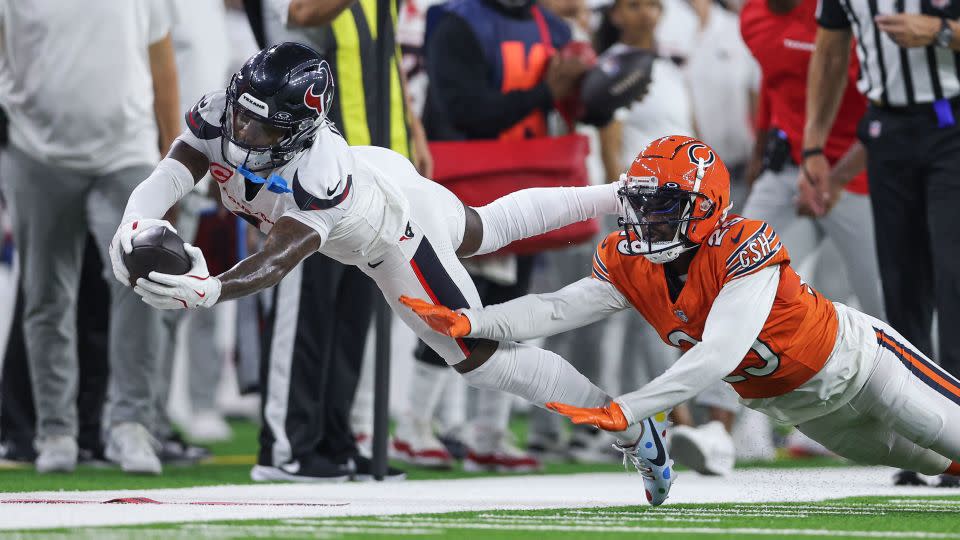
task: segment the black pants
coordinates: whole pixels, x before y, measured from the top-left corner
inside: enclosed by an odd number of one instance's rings
[[[948,372],[960,376],[960,258],[960,234],[956,231],[960,221],[960,126],[939,128],[932,107],[927,111],[908,113],[870,108],[861,123],[859,135],[868,150],[868,173],[875,225],[877,248],[886,312],[890,324],[926,355],[932,357],[931,323],[934,309],[939,313],[939,362]],[[960,121],[960,108],[954,107],[954,116]]]
[[[502,303],[518,298],[527,294],[529,290],[531,277],[534,266],[535,256],[518,256],[517,261],[517,282],[510,285],[503,285],[482,277],[471,274],[483,305],[490,305]],[[419,341],[414,356],[418,360],[434,366],[446,366],[447,364],[441,356],[431,349],[423,341]]]
[[[264,392],[258,464],[278,466],[293,461],[308,463],[312,455],[319,454],[332,461],[341,463],[357,453],[354,437],[349,424],[350,412],[361,369],[366,335],[371,321],[376,291],[373,282],[356,267],[343,265],[316,253],[307,259],[278,285],[264,346],[261,380]]]
[[[109,287],[103,278],[103,267],[92,237],[88,237],[81,274],[78,296],[77,339],[79,366],[79,377],[77,403],[78,415],[78,446],[96,455],[102,454],[101,421],[106,394],[109,371],[108,354],[109,302]],[[3,361],[3,369],[0,375],[0,444],[4,445],[8,458],[26,461],[35,460],[33,441],[36,430],[36,419],[22,324],[23,307],[22,294],[18,291],[13,320]]]

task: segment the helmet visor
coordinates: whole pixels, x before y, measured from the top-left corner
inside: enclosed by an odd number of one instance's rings
[[[231,101],[227,104],[225,125],[227,138],[235,144],[245,149],[264,150],[276,147],[288,136],[290,129],[272,124]]]
[[[688,220],[688,206],[690,202],[690,195],[678,189],[659,189],[653,192],[637,190],[627,196],[629,211],[626,221],[633,226],[642,241],[655,245],[666,242],[673,243],[678,241],[679,237],[678,231],[683,223]]]

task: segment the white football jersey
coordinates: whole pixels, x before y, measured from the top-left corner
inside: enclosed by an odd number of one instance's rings
[[[224,90],[205,95],[187,114],[188,129],[178,139],[208,156],[209,172],[219,187],[223,206],[267,234],[280,217],[288,216],[308,225],[320,234],[322,241],[320,252],[345,264],[359,264],[377,259],[403,236],[409,217],[409,203],[400,186],[388,179],[386,172],[392,177],[410,177],[410,171],[419,178],[408,159],[387,149],[371,147],[350,147],[330,122],[319,130],[311,147],[280,168],[272,171],[286,183],[287,190],[271,185],[254,183],[245,178],[225,161],[221,144],[221,125],[224,118],[226,96]]]

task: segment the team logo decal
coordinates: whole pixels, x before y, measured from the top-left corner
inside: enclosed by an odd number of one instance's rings
[[[634,255],[644,251],[643,243],[637,239],[631,240],[628,238],[618,242],[617,247],[618,252],[625,255]]]
[[[689,145],[688,150],[688,157],[690,162],[695,165],[699,165],[699,159],[704,158],[704,167],[708,167],[714,163],[716,159],[714,152],[706,145],[699,143]]]
[[[304,102],[307,107],[316,111],[322,116],[324,116],[324,104],[322,99],[324,96],[323,90],[318,94],[314,94],[314,84],[312,84],[307,90],[304,96]]]
[[[234,171],[216,162],[212,162],[209,167],[209,171],[212,177],[220,184],[226,183],[234,175]]]

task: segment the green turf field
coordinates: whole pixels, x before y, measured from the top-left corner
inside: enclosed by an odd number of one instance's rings
[[[818,537],[867,538],[927,538],[960,539],[960,496],[949,497],[869,498],[842,499],[818,503],[678,505],[659,507],[625,507],[528,511],[496,511],[423,515],[260,521],[193,523],[127,527],[113,527],[6,533],[3,537],[40,539],[73,538],[119,539],[190,538],[245,539],[262,538],[304,539],[313,538],[435,538],[478,539],[581,538],[589,534],[591,538],[661,537],[679,540],[689,538],[732,538],[785,539]]]

